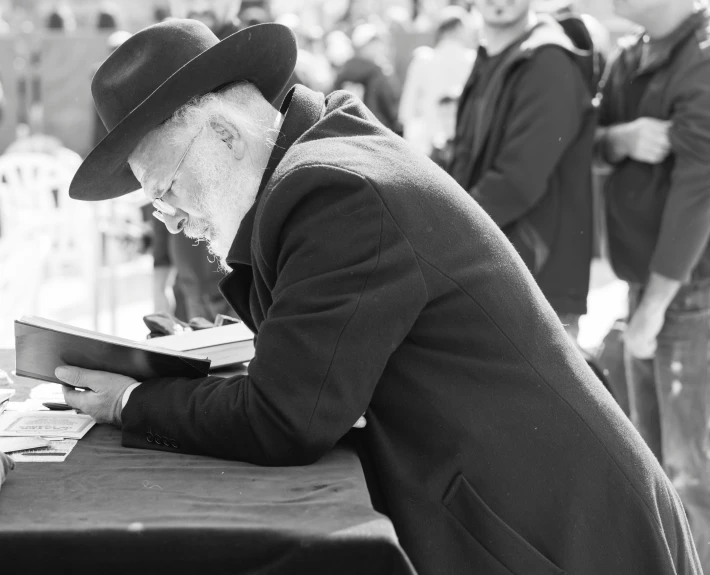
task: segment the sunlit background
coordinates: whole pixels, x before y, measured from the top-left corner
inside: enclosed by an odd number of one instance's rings
[[[356,24],[370,21],[385,30],[395,85],[402,87],[415,48],[433,43],[433,33],[440,11],[453,2],[470,9],[469,3],[440,0],[279,0],[248,2],[216,1],[210,2],[127,0],[111,3],[94,0],[53,1],[0,0],[0,80],[3,90],[0,135],[0,348],[14,346],[12,320],[23,315],[36,315],[134,339],[143,339],[148,332],[141,318],[154,310],[153,283],[152,227],[140,208],[145,203],[141,192],[113,201],[97,203],[76,202],[68,198],[67,187],[78,165],[102,135],[90,94],[91,76],[110,51],[131,33],[170,16],[217,19],[215,25],[241,20],[243,26],[253,21],[275,20],[293,27],[310,61],[321,63],[302,74],[314,88],[328,92],[341,59],[348,57],[348,40]],[[615,279],[600,257],[594,263],[589,315],[582,319],[580,342],[589,348],[597,345],[613,321],[624,314],[625,287]],[[597,18],[609,34],[610,42],[629,29],[628,24],[612,17],[610,0],[579,0],[574,7]],[[555,9],[560,0],[539,1],[540,10]],[[475,47],[476,32],[472,29],[471,48]]]

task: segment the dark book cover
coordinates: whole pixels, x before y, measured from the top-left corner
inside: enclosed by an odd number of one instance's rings
[[[202,355],[158,349],[138,342],[75,327],[41,318],[25,317],[15,321],[16,375],[57,383],[63,383],[54,376],[55,368],[61,365],[70,365],[90,369],[111,372],[131,377],[139,381],[157,377],[183,377],[198,378],[208,375],[211,361]]]

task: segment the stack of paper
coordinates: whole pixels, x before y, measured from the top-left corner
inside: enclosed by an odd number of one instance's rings
[[[41,402],[63,402],[62,386],[54,383],[42,383],[31,390],[29,399],[19,403],[6,401],[2,403],[3,397],[10,398],[15,390],[0,390],[0,452],[10,453],[16,462],[61,462],[65,460],[76,444],[78,439],[82,438],[95,423],[92,417],[73,411],[48,411]],[[12,406],[3,413],[2,408],[9,404]]]

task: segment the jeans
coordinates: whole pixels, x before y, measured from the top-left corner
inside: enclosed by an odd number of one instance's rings
[[[655,357],[650,360],[634,358],[625,352],[625,364],[629,393],[631,420],[662,465],[683,501],[704,571],[710,574],[710,378],[708,362],[710,357],[710,285],[691,285],[682,287],[667,310],[663,326],[657,340],[658,345]],[[629,313],[633,315],[643,295],[643,286],[631,285],[629,292]]]

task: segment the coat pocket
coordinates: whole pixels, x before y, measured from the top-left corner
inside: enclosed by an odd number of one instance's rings
[[[565,575],[565,573],[539,552],[492,511],[463,476],[459,474],[448,489],[443,499],[444,504],[470,535],[513,575]]]

